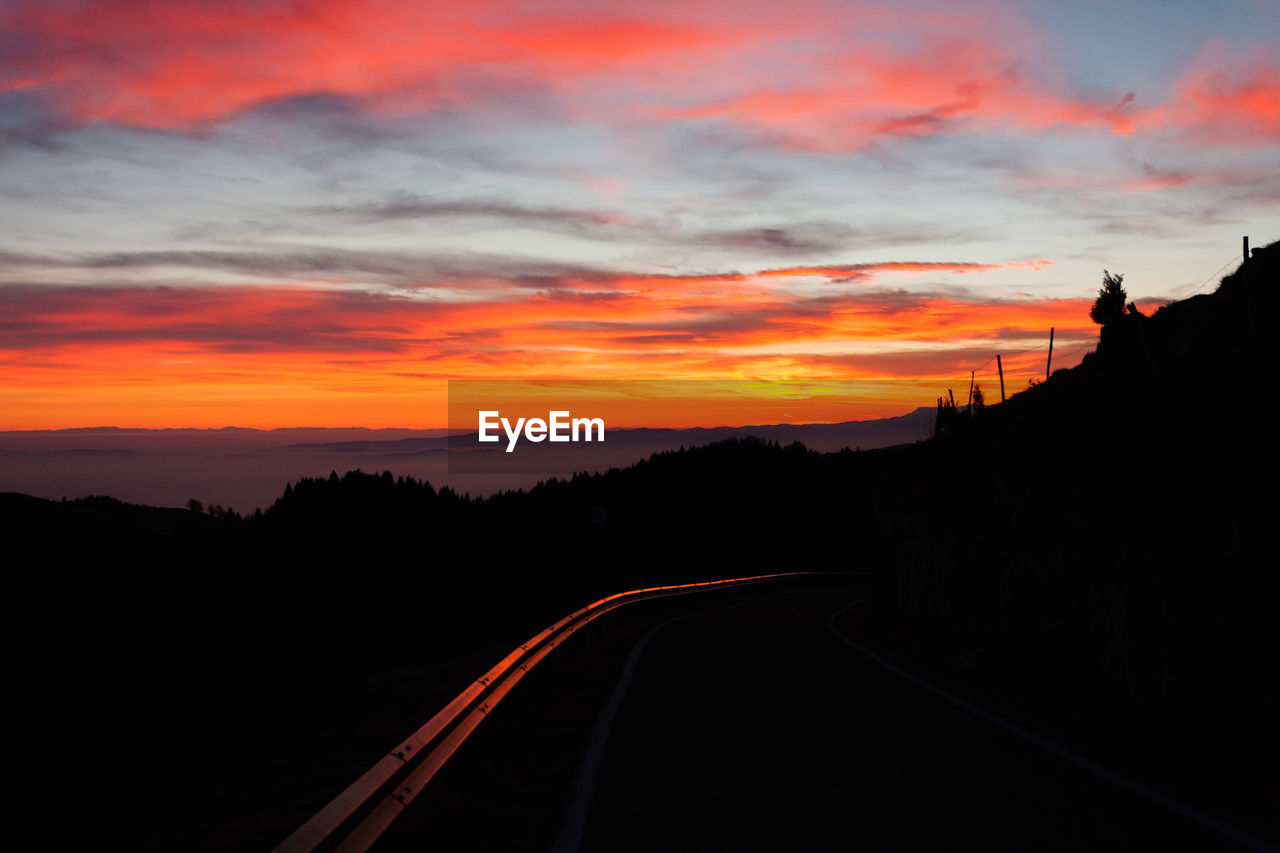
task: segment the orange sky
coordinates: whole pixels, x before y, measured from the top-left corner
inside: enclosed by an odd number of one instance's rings
[[[883,289],[877,277],[948,273],[981,277],[999,266],[893,265],[888,268],[791,268],[743,274],[566,281],[556,292],[504,291],[488,300],[448,301],[432,294],[373,294],[307,287],[237,287],[64,291],[30,288],[8,307],[25,318],[31,330],[6,356],[5,429],[107,425],[163,427],[196,426],[368,425],[429,428],[443,425],[447,379],[870,379],[867,401],[844,418],[882,416],[924,405],[996,353],[1033,352],[1009,358],[1010,386],[1041,370],[1049,326],[1056,326],[1061,365],[1096,334],[1087,320],[1088,299],[967,299]],[[688,425],[688,407],[654,415],[652,426]],[[809,279],[818,279],[820,289],[795,293]],[[991,378],[995,365],[986,365],[979,381]]]
[[[0,430],[81,427],[445,426],[448,379],[837,379],[869,382],[864,400],[831,408],[834,420],[907,412],[976,377],[996,400],[995,354],[1005,354],[1010,392],[1043,375],[1049,328],[1056,328],[1056,366],[1074,365],[1097,339],[1087,310],[1105,267],[1125,273],[1130,298],[1146,309],[1205,287],[1248,234],[1269,243],[1280,193],[1280,15],[1250,2],[1085,4],[721,0],[602,4],[588,0],[265,0],[247,4],[188,0],[10,0],[0,13]],[[714,415],[691,402],[649,414],[653,426],[683,426]]]

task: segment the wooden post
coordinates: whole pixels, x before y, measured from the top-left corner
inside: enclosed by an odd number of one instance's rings
[[[975,371],[971,371],[971,380],[969,390],[969,394],[968,399],[967,406],[971,411],[973,397],[974,375]]]
[[[953,410],[955,407],[954,396],[951,389],[949,387],[948,391],[948,395],[950,400],[950,404]]]
[[[1001,392],[1001,401],[1005,403],[1006,397],[1001,356],[997,353],[997,363],[999,372]]]
[[[1249,242],[1249,238],[1247,235],[1243,237],[1243,263],[1248,263],[1250,257]]]
[[[1051,365],[1053,348],[1054,334],[1054,328],[1051,327],[1046,368],[1046,381],[1049,379],[1051,371]]]

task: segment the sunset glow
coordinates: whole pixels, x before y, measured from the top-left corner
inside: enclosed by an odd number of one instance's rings
[[[16,0],[1,7],[0,226],[0,429],[124,426],[444,426],[447,379],[853,379],[879,382],[880,396],[848,418],[905,412],[970,379],[994,384],[994,355],[1002,353],[1011,392],[1043,376],[1050,327],[1055,329],[1055,367],[1076,364],[1097,338],[1087,311],[1104,267],[1119,270],[1143,310],[1191,293],[1238,251],[1240,234],[1274,240],[1280,187],[1280,5],[1240,1],[1211,11],[1196,4],[1136,4],[1123,10],[1047,3],[901,4],[712,2],[629,5],[491,0],[462,5],[381,0],[240,3]],[[654,426],[674,425],[681,413],[655,414]]]

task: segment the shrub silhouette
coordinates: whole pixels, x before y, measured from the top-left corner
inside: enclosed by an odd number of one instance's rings
[[[1127,299],[1127,295],[1122,285],[1123,274],[1112,275],[1104,269],[1103,284],[1091,309],[1090,316],[1093,321],[1101,325],[1105,325],[1117,319],[1123,315]]]
[[[935,419],[935,436],[940,435],[951,430],[954,427],[956,415],[955,406],[948,398],[937,397],[937,413]]]

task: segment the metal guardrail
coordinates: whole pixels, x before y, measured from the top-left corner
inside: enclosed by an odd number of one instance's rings
[[[553,624],[517,648],[466,689],[275,848],[275,853],[311,853],[315,851],[366,852],[478,725],[524,675],[570,635],[611,610],[635,602],[715,588],[720,588],[822,574],[815,572],[768,574],[716,581],[645,588],[614,594],[580,609]]]

